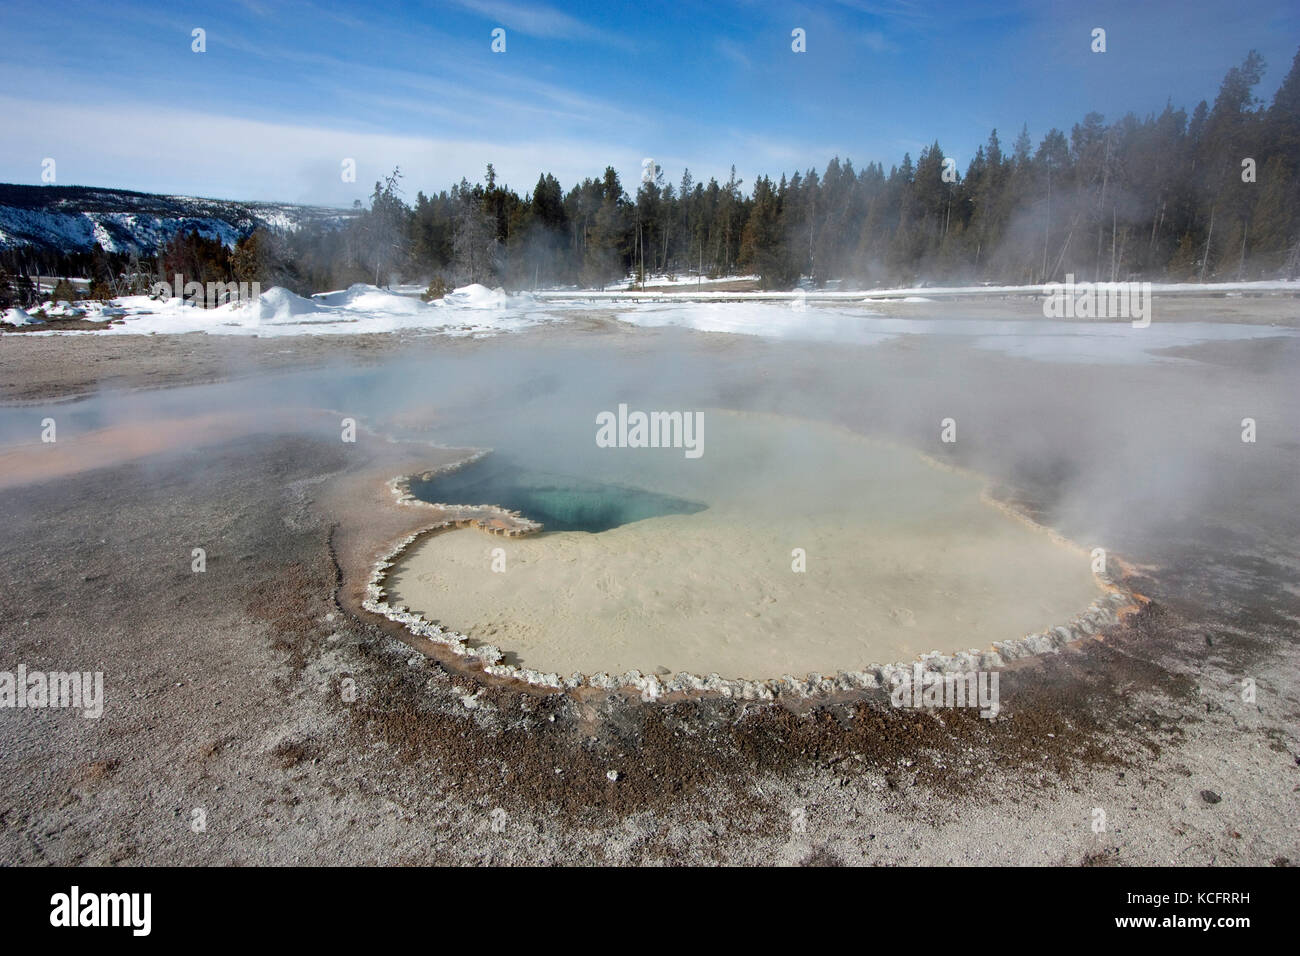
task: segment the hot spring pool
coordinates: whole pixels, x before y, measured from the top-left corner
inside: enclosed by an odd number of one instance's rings
[[[416,498],[433,503],[489,504],[515,511],[543,524],[548,531],[575,531],[598,533],[632,522],[674,514],[692,514],[705,509],[705,505],[627,485],[610,484],[567,475],[531,470],[506,457],[493,455],[459,470],[428,480],[414,479],[409,482],[410,493]]]
[[[980,650],[1070,621],[1103,593],[1085,551],[1062,544],[986,501],[980,478],[940,467],[912,450],[802,419],[710,411],[707,453],[694,461],[671,449],[565,449],[571,478],[549,467],[533,471],[506,454],[411,487],[419,498],[451,504],[497,504],[545,523],[543,533],[509,540],[466,527],[423,537],[395,562],[384,584],[395,602],[471,639],[501,648],[507,663],[556,674],[688,673],[751,680],[841,672],[911,659],[927,651]]]

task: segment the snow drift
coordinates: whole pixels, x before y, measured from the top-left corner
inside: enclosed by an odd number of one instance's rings
[[[19,308],[10,308],[4,314],[0,321],[12,326],[27,326],[44,324],[41,320],[33,317],[23,309]]]

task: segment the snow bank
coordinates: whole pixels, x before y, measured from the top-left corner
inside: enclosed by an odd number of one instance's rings
[[[462,336],[488,335],[522,329],[553,320],[563,309],[539,304],[530,296],[508,296],[503,289],[490,289],[477,284],[454,290],[445,301],[426,303],[416,295],[407,295],[366,284],[356,284],[345,290],[320,293],[308,299],[276,286],[250,301],[228,303],[208,310],[175,298],[156,300],[144,295],[120,297],[110,306],[80,302],[90,319],[117,319],[108,328],[65,333],[70,334],[178,334],[198,332],[219,335],[293,336],[297,335],[372,334],[410,331]]]
[[[396,293],[367,284],[357,283],[342,291],[317,294],[312,297],[315,302],[332,307],[364,312],[383,312],[405,314],[416,314],[424,310],[425,305],[418,297]]]
[[[279,324],[299,322],[304,316],[314,315],[324,311],[315,301],[301,297],[281,287],[273,287],[260,295],[250,303],[243,304],[239,311],[247,314],[239,316],[246,320],[243,324],[250,322]],[[232,307],[224,307],[205,311],[220,313]]]
[[[20,308],[10,308],[4,314],[0,321],[12,326],[22,326],[39,325],[44,324],[42,320],[33,317],[24,310]]]
[[[504,309],[508,303],[508,297],[503,288],[490,289],[480,284],[475,283],[464,287],[458,288],[445,296],[442,302],[445,306],[474,309]]]
[[[84,316],[84,311],[76,307],[71,303],[65,300],[61,300],[56,303],[52,302],[45,302],[41,308],[47,316],[61,318],[80,318]]]

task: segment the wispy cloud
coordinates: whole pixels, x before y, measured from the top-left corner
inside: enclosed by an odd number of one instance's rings
[[[626,45],[626,38],[595,27],[568,14],[549,6],[534,4],[524,5],[503,0],[452,0],[456,5],[487,18],[508,29],[516,30],[529,36],[547,39],[598,41],[618,45]]]
[[[860,13],[864,13],[899,26],[914,27],[930,22],[934,19],[933,4],[924,4],[911,0],[835,0],[842,6]]]
[[[397,165],[402,168],[409,191],[442,189],[464,176],[476,178],[491,161],[503,182],[529,189],[542,171],[551,171],[568,184],[599,173],[605,162],[618,162],[629,174],[639,169],[640,153],[626,144],[603,139],[515,138],[508,141],[458,136],[413,136],[261,121],[197,111],[118,106],[109,114],[96,107],[64,103],[41,104],[0,95],[0,112],[29,138],[21,145],[9,137],[0,143],[0,179],[18,182],[38,182],[42,155],[56,159],[60,184],[100,185],[248,200],[260,199],[346,205],[368,194],[370,184]],[[53,136],[51,130],[76,129],[79,140],[98,144],[94,152],[74,148],[33,150],[29,142],[68,143],[66,135]],[[357,161],[357,183],[344,183],[340,174],[343,159]]]
[[[727,60],[746,69],[752,68],[752,61],[741,46],[730,39],[722,38],[717,41],[717,52]]]

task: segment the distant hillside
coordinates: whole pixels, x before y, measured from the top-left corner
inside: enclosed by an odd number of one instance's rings
[[[97,244],[107,252],[150,254],[179,231],[197,230],[204,238],[217,239],[228,247],[260,226],[279,232],[293,232],[307,225],[340,225],[355,215],[351,210],[262,202],[243,202],[150,194],[99,187],[0,184],[0,250],[24,247],[61,254],[88,252]]]

